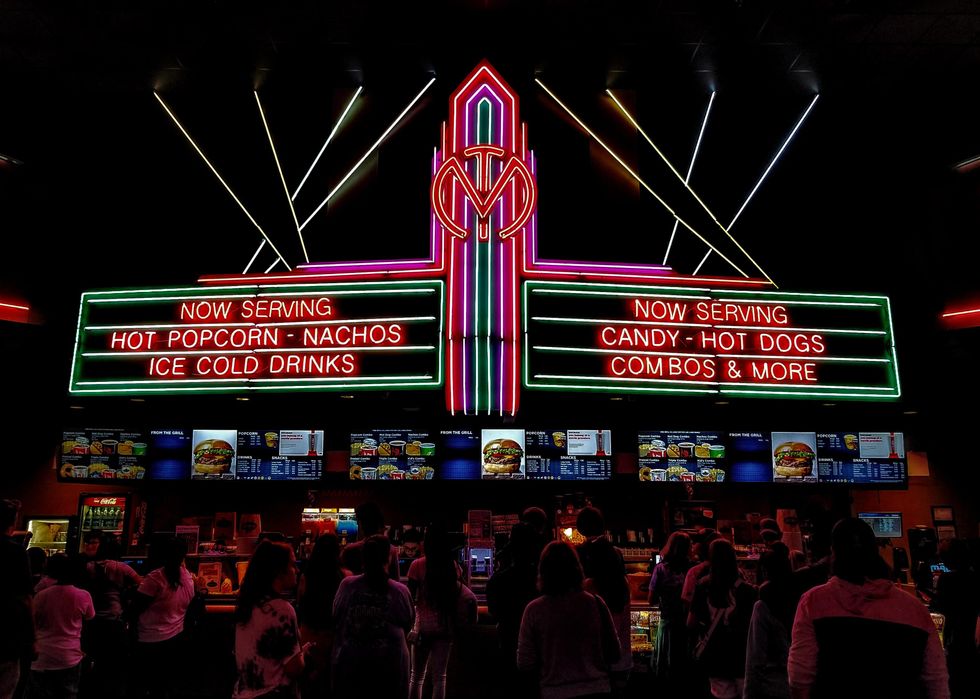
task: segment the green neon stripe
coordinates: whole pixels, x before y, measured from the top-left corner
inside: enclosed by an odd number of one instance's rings
[[[477,109],[477,123],[476,136],[478,144],[491,144],[492,140],[492,106],[488,98],[482,98],[478,104]]]

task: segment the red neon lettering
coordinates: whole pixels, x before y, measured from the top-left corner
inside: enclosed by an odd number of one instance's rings
[[[247,299],[240,304],[240,318],[246,320],[296,320],[329,318],[333,316],[332,300],[328,297],[301,299]]]
[[[757,381],[769,383],[814,383],[818,381],[816,373],[816,364],[811,362],[777,361],[755,361],[749,362],[752,378]]]
[[[744,305],[736,303],[714,302],[700,301],[695,306],[695,316],[698,321],[742,325],[788,325],[789,317],[786,307],[781,305],[755,304]]]
[[[203,320],[207,321],[212,320],[228,320],[233,305],[231,301],[212,302],[210,301],[200,301],[198,302],[189,302],[181,303],[180,307],[179,316],[180,320],[185,321]]]
[[[769,352],[805,354],[823,354],[826,350],[826,346],[821,335],[800,333],[793,334],[787,333],[761,333],[757,338],[758,349],[763,352]]]
[[[152,349],[155,342],[156,331],[140,331],[122,332],[114,331],[110,337],[109,349],[124,351],[144,351]]]
[[[682,322],[687,314],[688,304],[678,302],[668,302],[657,299],[633,298],[632,309],[633,317],[637,319]]]
[[[354,355],[350,353],[342,354],[306,354],[302,355],[294,354],[275,354],[270,357],[268,373],[272,375],[302,376],[313,375],[319,375],[323,376],[340,374],[345,375],[351,375],[357,373],[357,363]]]
[[[617,327],[607,326],[600,329],[599,336],[600,344],[607,347],[619,347],[641,349],[674,348],[678,346],[680,331],[676,329],[668,329],[644,327]]]
[[[616,377],[626,376],[640,378],[663,378],[681,380],[713,380],[717,374],[717,366],[715,358],[679,357],[655,357],[632,355],[618,355],[611,358],[607,367],[607,372]]]
[[[402,325],[396,323],[392,324],[352,325],[327,326],[320,328],[304,328],[302,344],[306,347],[359,346],[393,346],[403,344],[405,338]]]
[[[187,376],[187,357],[168,357],[164,356],[151,358],[148,375],[166,377],[170,376],[177,377],[183,377]]]
[[[228,356],[220,355],[215,357],[207,356],[200,357],[196,362],[195,373],[200,376],[212,377],[228,377],[251,376],[258,374],[261,368],[258,358],[252,355],[239,356]]]
[[[705,330],[700,332],[700,348],[726,352],[737,351],[745,350],[747,333],[742,332],[720,331],[711,331]]]
[[[261,347],[278,347],[282,345],[283,337],[282,328],[206,328],[200,329],[196,328],[174,329],[169,331],[167,337],[167,347],[187,350],[203,348],[234,349],[247,349]]]

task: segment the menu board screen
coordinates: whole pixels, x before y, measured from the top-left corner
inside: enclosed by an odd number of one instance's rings
[[[900,512],[880,512],[878,513],[859,513],[858,518],[868,523],[871,527],[876,537],[881,538],[899,538],[903,536],[902,515]]]
[[[430,480],[434,478],[437,453],[437,448],[431,434],[426,431],[395,429],[350,434],[350,447],[349,476],[351,480]]]
[[[519,429],[486,429],[481,431],[482,455],[481,478],[485,480],[517,480],[524,479],[526,475],[525,448],[525,430]]]
[[[317,480],[321,477],[324,451],[324,432],[320,430],[283,430],[268,429],[250,431],[238,430],[237,435],[236,480]]]
[[[192,437],[191,464],[190,475],[193,480],[234,480],[236,472],[237,436],[237,430],[194,430]]]
[[[816,467],[817,438],[815,433],[809,432],[773,432],[771,436],[772,452],[773,482],[782,482],[816,483],[818,479]]]
[[[189,462],[189,455],[192,449],[192,434],[190,430],[180,429],[150,429],[149,434],[149,477],[155,480],[182,480],[187,478]]]
[[[772,482],[773,476],[771,457],[771,435],[767,432],[733,432],[728,435],[729,458],[728,463],[728,479],[733,482]]]
[[[82,430],[63,432],[58,475],[63,480],[118,480],[144,479],[146,472],[148,442],[144,433],[115,430]]]
[[[472,430],[444,430],[440,432],[439,444],[440,456],[440,467],[439,478],[447,480],[480,480],[482,463],[480,434]]]
[[[907,478],[903,433],[852,432],[821,433],[817,435],[818,472],[820,481],[861,484],[903,484]]]
[[[652,431],[638,433],[638,459],[640,480],[653,481],[724,482],[726,478],[727,460],[727,449],[720,431],[704,431]]]
[[[610,430],[585,430],[555,429],[540,431],[528,430],[525,435],[526,456],[525,471],[528,479],[556,480],[605,480],[611,478],[612,466],[612,443]]]

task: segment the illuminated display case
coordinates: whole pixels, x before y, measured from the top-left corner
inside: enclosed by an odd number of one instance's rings
[[[634,669],[643,670],[650,668],[655,647],[657,632],[660,621],[660,611],[658,607],[640,606],[635,605],[631,611],[630,630],[631,649],[634,659]]]

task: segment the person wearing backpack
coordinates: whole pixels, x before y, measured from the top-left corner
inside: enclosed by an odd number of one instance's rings
[[[433,524],[427,528],[424,543],[424,556],[414,561],[408,571],[409,587],[413,594],[416,606],[415,623],[409,637],[411,644],[411,699],[421,699],[422,689],[427,676],[432,680],[432,699],[445,699],[447,669],[453,644],[462,628],[477,623],[477,600],[472,591],[461,582],[461,570],[455,559],[448,533],[442,525]]]
[[[750,621],[757,594],[756,588],[742,579],[738,570],[735,552],[731,543],[724,539],[717,539],[711,543],[709,550],[710,574],[697,583],[687,626],[699,635],[694,651],[695,659],[702,664],[709,680],[711,695],[716,699],[736,699],[742,696],[744,681],[746,651]]]

